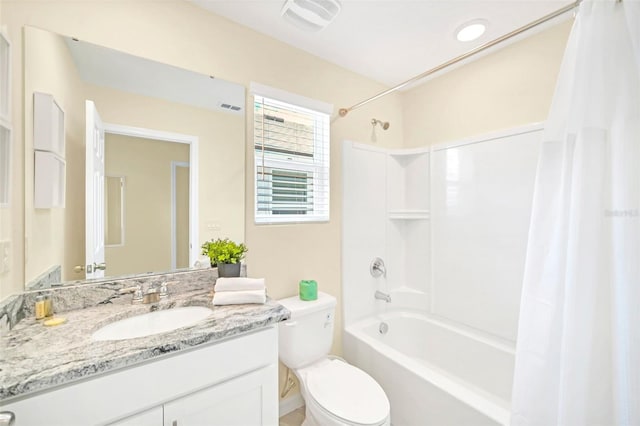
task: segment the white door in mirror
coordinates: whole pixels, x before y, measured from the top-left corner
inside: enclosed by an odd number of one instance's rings
[[[105,261],[105,249],[104,245],[105,233],[104,175],[105,171],[105,129],[94,103],[87,99],[85,104],[86,112],[86,156],[85,189],[86,193],[85,204],[85,227],[86,249],[85,270],[87,279],[104,277],[106,268]]]
[[[168,332],[177,329],[194,325],[208,317],[213,312],[210,308],[195,306],[191,306],[157,311],[124,319],[104,326],[93,333],[91,339],[95,341],[120,340],[130,339]]]

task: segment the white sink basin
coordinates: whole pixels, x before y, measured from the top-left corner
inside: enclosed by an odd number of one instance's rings
[[[210,308],[195,306],[190,306],[156,311],[124,319],[104,326],[93,333],[92,340],[96,341],[117,340],[123,340],[147,336],[166,332],[193,325],[208,317],[212,312]]]

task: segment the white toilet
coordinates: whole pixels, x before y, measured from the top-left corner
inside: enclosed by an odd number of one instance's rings
[[[333,359],[328,356],[332,343],[336,300],[333,296],[319,292],[317,301],[303,301],[296,296],[277,301],[291,311],[291,318],[279,324],[279,359],[296,374],[301,386],[301,392],[306,404],[306,418],[302,426],[390,426],[390,405],[387,397],[380,385],[365,372],[339,359]]]

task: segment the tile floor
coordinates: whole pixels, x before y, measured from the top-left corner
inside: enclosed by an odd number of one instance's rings
[[[297,409],[280,418],[279,421],[279,426],[301,426],[304,420],[305,416],[305,411],[304,406]]]

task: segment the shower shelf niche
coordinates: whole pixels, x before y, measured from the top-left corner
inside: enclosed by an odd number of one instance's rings
[[[430,220],[430,194],[429,190],[430,174],[430,153],[428,148],[386,152],[386,187],[387,193],[386,212],[386,238],[387,248],[386,257],[389,273],[387,278],[388,290],[395,294],[399,288],[408,288],[425,297],[428,292],[428,281],[424,278],[430,275],[429,261],[425,261],[430,258]]]
[[[388,218],[392,220],[427,220],[431,217],[428,210],[417,210],[413,209],[411,210],[391,210],[387,212]]]
[[[387,215],[389,219],[404,220],[417,220],[429,218],[429,152],[424,149],[405,152],[392,151],[387,155]]]

